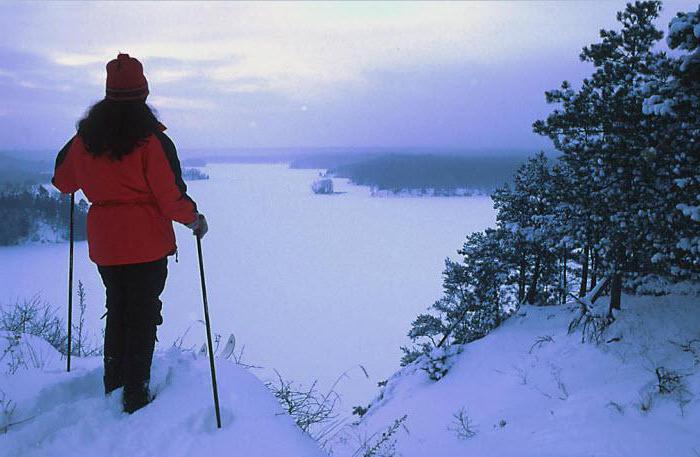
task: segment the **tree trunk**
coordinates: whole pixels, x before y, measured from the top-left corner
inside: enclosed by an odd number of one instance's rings
[[[615,272],[612,276],[610,290],[610,296],[609,315],[612,316],[612,310],[617,308],[617,310],[621,309],[621,303],[622,281],[622,276],[621,272]]]
[[[495,307],[494,312],[495,310],[495,316],[494,323],[496,327],[500,326],[501,321],[501,317],[500,304],[499,297],[497,289],[496,288],[495,297]]]
[[[566,301],[567,285],[567,253],[565,249],[563,259],[563,278],[562,299],[561,301],[563,305]]]
[[[520,266],[518,284],[518,303],[522,303],[525,298],[526,280],[526,262],[524,257],[522,257],[520,262]]]
[[[593,252],[591,252],[591,263],[592,273],[591,277],[590,290],[591,290],[596,287],[597,281],[598,263],[597,258],[597,254]]]
[[[582,258],[582,272],[581,279],[580,288],[578,296],[583,297],[586,295],[587,289],[588,274],[589,262],[589,254],[590,250],[588,245],[585,245]]]
[[[597,286],[597,290],[591,290],[592,295],[590,298],[590,304],[594,304],[597,299],[609,289],[608,285],[610,281],[610,277],[604,277],[601,282]]]
[[[533,273],[532,281],[529,290],[528,289],[526,300],[528,304],[534,304],[536,299],[538,282],[540,271],[540,259],[539,255],[536,259],[535,266]]]

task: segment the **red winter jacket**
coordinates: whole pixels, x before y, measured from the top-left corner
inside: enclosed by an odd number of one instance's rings
[[[99,265],[119,265],[153,261],[175,253],[176,247],[172,221],[189,224],[197,218],[196,204],[187,194],[174,144],[164,133],[158,132],[149,136],[144,143],[118,161],[105,156],[94,157],[88,153],[81,138],[77,135],[70,140],[58,154],[52,184],[63,193],[70,193],[81,189],[92,204],[89,210],[87,221],[87,236],[91,261]]]

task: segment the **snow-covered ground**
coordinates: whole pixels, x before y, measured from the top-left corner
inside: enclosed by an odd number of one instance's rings
[[[336,440],[334,456],[353,456],[358,443],[365,441],[373,446],[397,419],[406,418],[386,442],[399,455],[405,457],[505,456],[531,457],[697,457],[700,453],[700,295],[674,295],[658,297],[624,297],[624,307],[606,333],[603,344],[581,343],[581,333],[567,334],[567,327],[578,311],[574,304],[564,307],[522,307],[517,314],[485,338],[464,346],[445,377],[435,383],[415,364],[406,367],[391,377],[359,425],[349,429]],[[673,393],[660,393],[657,371],[681,375],[678,382],[665,384]],[[475,435],[468,438],[454,416],[463,410]]]
[[[208,358],[191,352],[182,352],[174,348],[157,354],[154,360],[151,385],[157,395],[152,404],[130,416],[121,411],[120,390],[106,398],[103,392],[101,358],[73,359],[74,367],[70,374],[65,372],[65,363],[54,349],[41,339],[25,335],[17,350],[23,351],[28,364],[12,375],[0,374],[4,411],[0,410],[0,425],[15,424],[0,432],[0,454],[4,457],[57,456],[189,456],[312,457],[325,455],[313,440],[298,429],[291,418],[284,414],[271,392],[252,374],[228,360],[219,360],[218,367],[222,421],[222,429],[217,430],[211,394]],[[0,354],[7,348],[6,334],[0,334]],[[10,417],[3,413],[11,409]]]
[[[447,198],[372,198],[369,188],[350,185],[344,180],[334,180],[335,190],[343,194],[314,195],[309,186],[318,176],[318,170],[292,170],[283,165],[247,165],[223,164],[204,168],[210,180],[188,182],[190,192],[210,221],[210,231],[203,243],[213,330],[226,339],[229,333],[236,333],[239,348],[245,346],[244,361],[267,368],[253,372],[262,378],[272,377],[271,368],[277,368],[284,377],[308,384],[317,377],[322,388],[328,388],[346,369],[351,379],[343,379],[338,386],[348,407],[365,402],[375,391],[376,382],[389,376],[398,366],[401,345],[406,343],[406,334],[413,318],[440,296],[443,258],[454,255],[467,234],[493,224],[495,216],[489,197]],[[0,248],[0,305],[37,294],[65,313],[68,254],[67,243]],[[167,348],[190,328],[187,341],[199,347],[205,341],[199,285],[194,241],[187,229],[178,225],[179,263],[169,261],[169,277],[164,297],[164,325],[159,328],[159,348]],[[94,265],[88,260],[86,243],[76,244],[75,278],[85,283],[88,305],[86,322],[95,340],[100,338],[103,321],[103,287]],[[366,367],[371,379],[366,379],[357,364]]]
[[[524,306],[502,326],[481,340],[462,346],[449,361],[449,372],[439,381],[431,381],[419,361],[393,374],[358,425],[341,427],[329,446],[333,456],[451,457],[477,455],[483,457],[667,457],[697,457],[700,445],[700,296],[695,293],[652,297],[625,297],[624,307],[606,332],[603,344],[582,343],[580,331],[568,335],[567,327],[578,311],[576,304],[559,307]],[[28,362],[13,374],[0,374],[2,424],[14,424],[0,431],[0,453],[3,457],[60,455],[143,456],[239,455],[250,457],[313,457],[326,455],[313,440],[299,431],[258,378],[228,359],[217,360],[224,429],[215,430],[207,356],[171,348],[156,353],[151,383],[157,395],[152,404],[130,416],[120,412],[119,392],[106,398],[102,393],[100,358],[75,358],[73,372],[64,373],[65,362],[45,341],[26,335],[13,350]],[[661,383],[670,392],[661,393],[657,371],[679,376],[677,380]],[[7,333],[0,335],[0,353],[8,347]],[[454,417],[463,411],[462,426]]]

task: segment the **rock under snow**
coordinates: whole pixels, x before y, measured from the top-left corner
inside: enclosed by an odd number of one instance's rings
[[[333,194],[334,191],[332,179],[328,178],[324,178],[316,181],[312,183],[312,191],[317,194]]]

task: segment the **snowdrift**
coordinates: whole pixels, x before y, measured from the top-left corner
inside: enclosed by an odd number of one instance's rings
[[[384,439],[384,447],[404,457],[475,456],[562,457],[621,456],[700,456],[700,296],[679,294],[660,297],[624,297],[623,309],[607,330],[602,344],[582,343],[580,330],[568,335],[568,324],[577,315],[578,307],[573,303],[564,307],[522,307],[518,313],[485,338],[463,346],[460,353],[449,358],[447,375],[437,382],[429,379],[423,359],[405,367],[390,378],[361,421],[334,444],[334,456],[352,456],[358,436],[374,445]],[[662,383],[673,392],[661,392],[656,372],[679,375],[678,382],[667,380]],[[469,437],[458,418],[460,410],[473,436]],[[391,432],[390,426],[405,415],[406,419]]]
[[[316,443],[297,428],[291,418],[283,414],[278,402],[259,379],[229,360],[218,360],[217,365],[223,428],[216,430],[207,357],[174,349],[157,353],[154,359],[151,384],[157,396],[154,402],[130,416],[121,412],[120,391],[108,397],[103,395],[101,359],[97,358],[75,359],[74,371],[65,374],[64,360],[43,340],[23,335],[19,350],[40,355],[12,374],[0,374],[0,397],[5,394],[5,406],[9,398],[15,407],[10,418],[11,425],[4,434],[0,431],[0,453],[3,457],[18,456],[62,456],[75,455],[98,456],[233,456],[260,457],[301,456],[306,457],[323,456]],[[8,349],[6,334],[0,340],[0,352]]]

